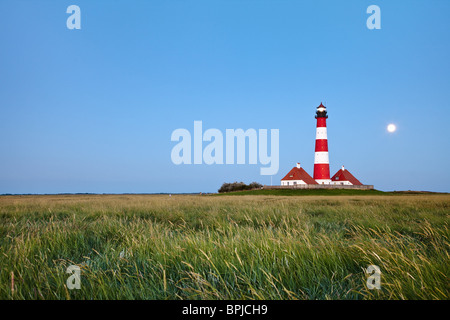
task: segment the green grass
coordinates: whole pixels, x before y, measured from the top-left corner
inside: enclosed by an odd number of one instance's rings
[[[361,195],[287,197],[270,195],[246,196],[232,196],[102,195],[0,196],[0,299],[449,299],[449,244],[448,219],[450,195],[391,195],[367,194]],[[81,267],[81,290],[67,290],[65,269],[73,263]],[[367,290],[365,269],[371,263],[381,268],[381,290]]]
[[[385,192],[377,190],[367,190],[345,189],[262,189],[260,190],[250,190],[231,192],[226,193],[214,194],[215,195],[260,195],[289,196],[310,196],[315,195],[330,196],[353,195],[392,195],[396,193],[390,192]]]
[[[436,193],[420,191],[395,191],[387,192],[373,189],[371,190],[343,189],[263,189],[259,190],[248,190],[231,192],[223,193],[212,194],[213,196],[234,195],[255,195],[278,196],[331,196],[354,195],[366,196],[377,195],[382,195],[386,196],[393,195],[415,195],[413,194],[422,195],[426,194],[433,195],[449,195],[446,193]]]

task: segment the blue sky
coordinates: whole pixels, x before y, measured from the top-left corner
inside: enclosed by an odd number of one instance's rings
[[[270,184],[271,176],[260,176],[260,165],[174,165],[169,157],[176,142],[170,141],[171,133],[179,127],[193,131],[194,120],[202,120],[204,129],[276,129],[280,129],[280,170],[271,178],[275,185],[298,161],[312,175],[314,158],[315,108],[323,101],[328,107],[328,133],[331,173],[336,172],[342,164],[361,181],[382,190],[411,190],[450,191],[450,163],[448,114],[450,103],[450,1],[363,1],[238,0],[170,1],[39,1],[1,0],[0,5],[0,193],[40,193],[215,192],[223,182],[242,181]],[[76,3],[81,9],[81,30],[68,30],[66,7]],[[368,30],[366,8],[373,3],[381,8],[381,30]],[[399,129],[393,134],[386,131],[388,123],[395,123]]]

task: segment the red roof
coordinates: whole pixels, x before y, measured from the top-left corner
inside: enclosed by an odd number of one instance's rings
[[[341,169],[330,179],[333,181],[348,181],[354,185],[362,185],[362,183],[358,180],[346,169]]]
[[[319,184],[302,168],[295,167],[281,180],[302,180],[307,184]]]

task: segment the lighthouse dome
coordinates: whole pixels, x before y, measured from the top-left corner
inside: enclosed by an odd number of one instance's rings
[[[317,108],[316,114],[316,118],[328,118],[327,113],[326,107],[321,103]]]

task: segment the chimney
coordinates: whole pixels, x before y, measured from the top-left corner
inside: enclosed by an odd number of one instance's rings
[[[300,170],[301,166],[300,163],[298,163],[296,164],[297,168],[299,168]]]
[[[345,169],[343,164],[341,170],[344,171]]]

